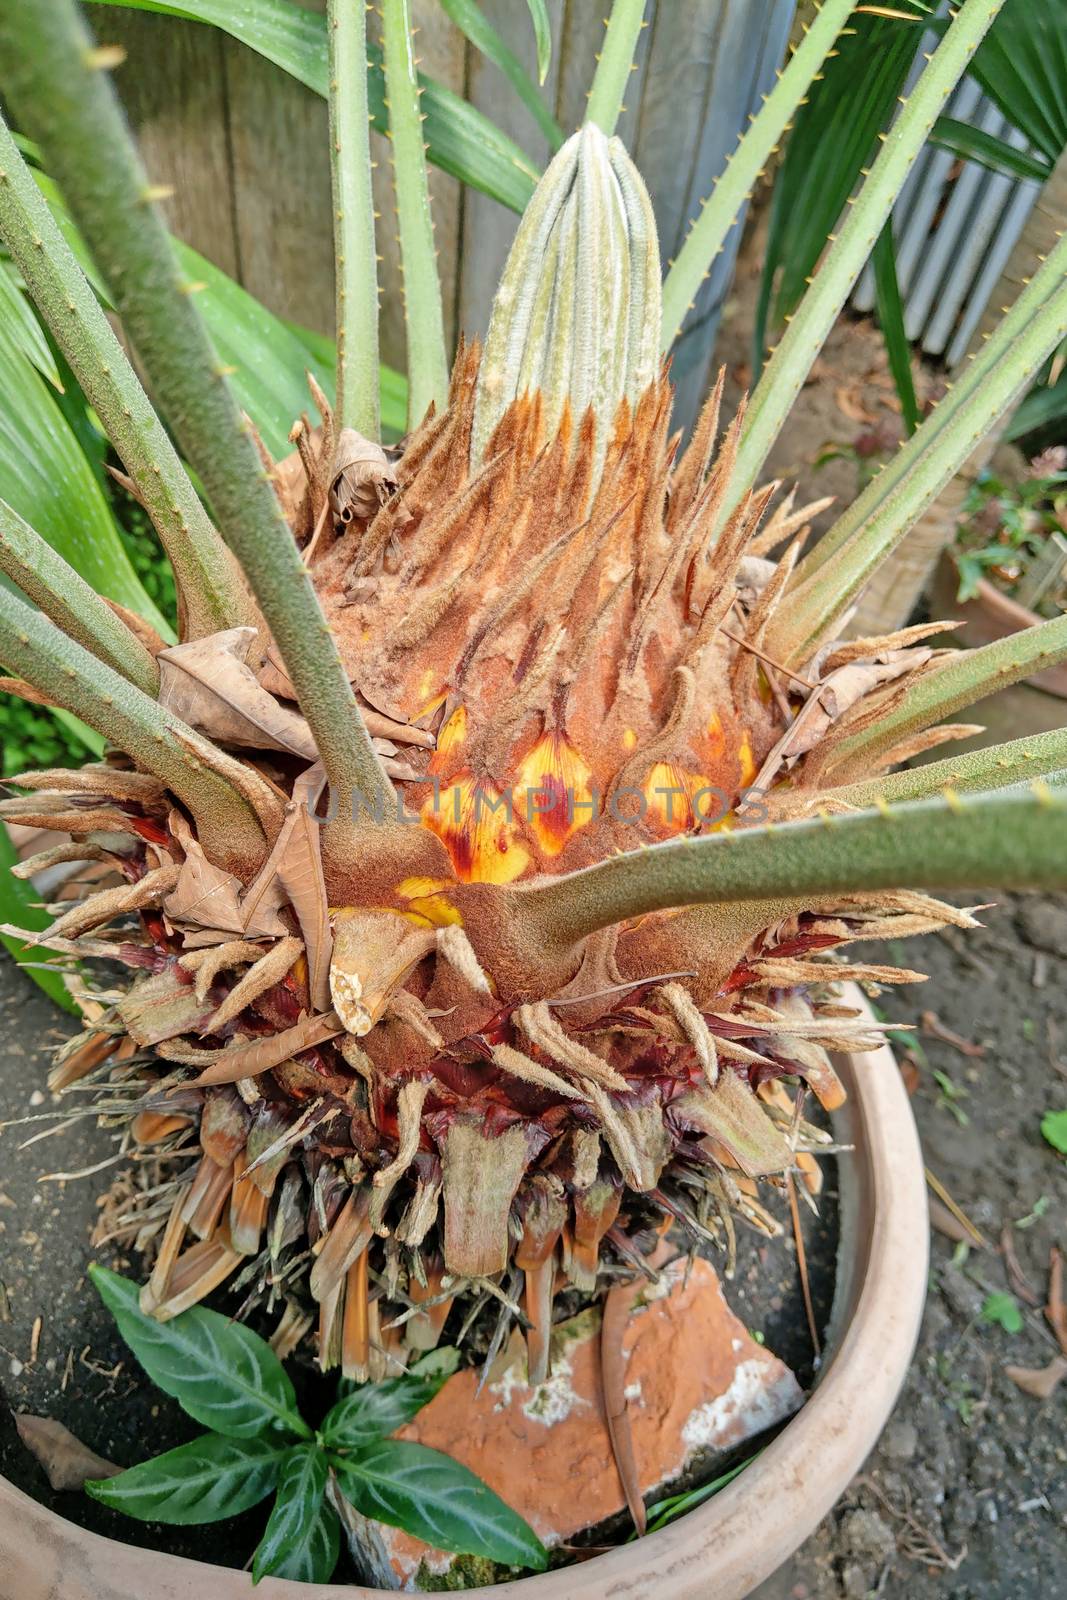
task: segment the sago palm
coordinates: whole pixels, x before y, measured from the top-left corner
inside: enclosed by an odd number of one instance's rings
[[[1066,733],[1054,733],[887,776],[888,769],[962,731],[949,719],[993,689],[1067,657],[1067,618],[973,653],[930,648],[927,628],[845,643],[842,622],[872,573],[1065,334],[1067,244],[1042,263],[971,369],[818,545],[801,555],[811,513],[759,482],[763,463],[937,113],[998,8],[992,0],[966,0],[929,63],[746,408],[723,427],[713,393],[686,448],[672,432],[668,350],[698,283],[852,7],[827,0],[727,168],[663,285],[649,195],[613,130],[644,7],[615,0],[585,123],[553,160],[522,219],[482,349],[462,346],[448,380],[406,0],[382,0],[383,39],[406,295],[411,433],[395,453],[377,445],[377,301],[362,0],[331,4],[331,137],[338,285],[338,406],[295,421],[293,457],[272,464],[235,405],[178,268],[107,76],[113,53],[94,47],[71,0],[7,0],[0,21],[5,103],[39,150],[98,266],[179,450],[170,442],[9,134],[0,147],[0,232],[170,554],[180,593],[180,643],[172,648],[97,597],[12,510],[0,510],[0,565],[23,593],[0,590],[0,656],[28,693],[75,713],[109,740],[106,758],[79,771],[24,773],[4,815],[71,835],[17,870],[88,861],[98,878],[42,941],[65,955],[122,963],[129,982],[82,989],[87,1031],[61,1051],[52,1086],[87,1079],[134,1140],[180,1157],[169,1189],[143,1196],[141,1242],[158,1233],[144,1304],[167,1318],[230,1279],[283,1313],[279,1344],[290,1349],[317,1313],[319,1359],[360,1377],[435,1341],[456,1298],[524,1296],[533,1377],[544,1375],[553,1297],[562,1284],[585,1297],[632,1262],[663,1219],[728,1237],[734,1211],[772,1227],[755,1187],[807,1176],[824,1135],[804,1115],[806,1091],[831,1110],[841,1097],[829,1052],[863,1046],[873,1025],[841,1001],[840,978],[895,982],[913,975],[837,958],[847,943],[972,923],[928,889],[1067,882]]]

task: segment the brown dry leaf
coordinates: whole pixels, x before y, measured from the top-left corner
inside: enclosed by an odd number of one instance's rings
[[[53,1490],[82,1490],[87,1480],[113,1477],[122,1472],[122,1468],[96,1454],[79,1440],[62,1424],[55,1419],[17,1412],[14,1420],[21,1440],[41,1465]]]
[[[850,420],[861,424],[872,425],[878,420],[877,413],[872,411],[864,405],[860,397],[861,392],[858,387],[854,388],[842,384],[835,387],[834,397],[839,410]]]
[[[313,761],[318,753],[306,722],[298,713],[281,704],[263,687],[245,660],[257,634],[252,627],[239,627],[220,632],[161,651],[157,658],[160,671],[160,703],[202,734],[226,744],[287,751]]]
[[[320,849],[321,828],[309,815],[307,805],[301,801],[290,807],[278,842],[279,848],[276,861],[278,876],[293,906],[306,949],[308,972],[308,987],[311,1004],[316,1011],[326,1011],[330,1005],[329,972],[333,941]]]
[[[1005,1223],[1002,1228],[1000,1238],[1000,1247],[1011,1286],[1016,1295],[1028,1305],[1035,1308],[1041,1305],[1040,1296],[1035,1292],[1025,1276],[1014,1248],[1013,1231],[1010,1223]]]
[[[974,1244],[973,1234],[937,1197],[930,1197],[928,1201],[928,1209],[931,1226],[937,1231],[954,1243]]]
[[[979,1059],[985,1056],[985,1047],[964,1038],[942,1023],[936,1013],[928,1010],[921,1013],[920,1022],[922,1032],[927,1036],[935,1038],[950,1045],[962,1054],[970,1058]]]
[[[600,1347],[602,1384],[605,1413],[613,1454],[628,1507],[638,1535],[645,1534],[647,1523],[646,1511],[642,1498],[625,1393],[626,1365],[623,1350],[623,1340],[633,1305],[635,1285],[631,1282],[617,1285],[608,1291],[603,1308]]]
[[[922,666],[932,657],[932,651],[924,649],[892,650],[880,651],[880,658],[870,661],[854,662],[836,669],[821,681],[768,755],[754,785],[757,790],[766,789],[783,766],[790,766],[800,757],[820,744],[831,727],[855,704],[881,685],[889,683]]]
[[[1048,1400],[1067,1373],[1067,1356],[1060,1355],[1053,1358],[1044,1369],[1030,1369],[1007,1364],[1003,1369],[1006,1376],[1023,1392],[1039,1400]]]
[[[257,1039],[222,1051],[213,1063],[195,1081],[196,1088],[235,1082],[269,1070],[296,1055],[344,1032],[343,1027],[335,1012],[331,1011],[321,1015],[303,1018],[292,1027],[269,1037]]]
[[[276,903],[269,900],[257,904],[252,917],[245,913],[239,900],[242,885],[239,878],[211,863],[180,812],[171,812],[170,830],[186,854],[175,887],[164,902],[164,910],[172,920],[221,933],[247,933],[253,936],[285,936],[289,931],[278,916]]]
[[[339,435],[333,460],[329,500],[334,517],[345,526],[355,520],[369,522],[396,490],[398,485],[395,468],[381,446],[352,429],[343,429]]]

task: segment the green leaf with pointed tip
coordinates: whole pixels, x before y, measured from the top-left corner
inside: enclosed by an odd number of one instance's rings
[[[41,906],[39,893],[32,885],[11,876],[11,868],[17,864],[18,856],[5,825],[0,821],[0,921],[33,931],[44,931],[53,919]],[[69,994],[60,975],[42,968],[42,950],[5,935],[0,935],[3,944],[15,960],[41,989],[68,1012],[79,1015],[79,1010]]]
[[[902,416],[908,434],[914,433],[920,419],[911,366],[911,348],[905,331],[903,309],[897,274],[892,218],[883,227],[872,255],[876,289],[876,306],[878,319],[889,358],[890,368],[901,404]]]
[[[991,171],[1043,183],[1051,171],[1048,162],[1016,147],[1008,141],[953,118],[939,117],[930,136],[930,143],[980,165]]]
[[[339,1551],[339,1529],[336,1514],[324,1501],[329,1469],[326,1456],[315,1444],[294,1446],[284,1457],[279,1473],[275,1502],[264,1533],[254,1555],[252,1572],[254,1585],[268,1574],[309,1583],[326,1583],[333,1574]]]
[[[539,174],[536,164],[483,114],[433,79],[420,74],[424,134],[431,163],[517,212],[522,212]],[[325,18],[287,0],[244,0],[237,6],[230,0],[186,0],[180,5],[163,4],[158,0],[114,0],[129,9],[156,12],[215,25],[270,60],[325,98],[328,84]],[[368,91],[373,124],[379,132],[386,132],[388,123],[380,51],[368,50]]]
[[[501,72],[536,123],[552,150],[559,149],[565,136],[520,61],[474,0],[441,0],[442,8],[469,41]],[[528,0],[535,28],[540,82],[544,82],[550,57],[551,43],[544,0]]]
[[[198,1525],[226,1520],[258,1504],[273,1489],[286,1447],[258,1438],[238,1439],[208,1434],[110,1478],[88,1481],[84,1486],[92,1499],[137,1520],[176,1525]]]
[[[0,259],[0,321],[7,327],[13,344],[22,352],[41,375],[58,391],[63,387],[54,354],[38,319],[22,287],[17,269],[11,259]]]
[[[403,1529],[435,1547],[459,1553],[484,1556],[493,1561],[542,1571],[547,1563],[547,1552],[529,1525],[468,1469],[445,1454],[414,1443],[385,1439],[363,1449],[355,1456],[333,1462],[341,1492],[361,1514]]]
[[[162,1323],[141,1309],[139,1286],[97,1264],[89,1268],[93,1284],[127,1344],[153,1382],[178,1401],[194,1419],[228,1437],[247,1440],[258,1434],[310,1437],[311,1431],[299,1416],[293,1385],[272,1348],[250,1329],[204,1307],[196,1307]]]
[[[324,1442],[330,1448],[345,1451],[356,1450],[392,1434],[409,1421],[438,1393],[449,1374],[445,1372],[435,1376],[418,1377],[409,1375],[362,1386],[344,1397],[329,1412],[319,1430]]]
[[[970,72],[1001,112],[1024,134],[1032,146],[1053,165],[1067,143],[1067,101],[1062,90],[1067,78],[1067,39],[1062,0],[1005,0],[1003,11],[975,57]]]
[[[534,32],[537,54],[539,84],[543,86],[550,66],[552,45],[550,23],[545,0],[527,0]]]

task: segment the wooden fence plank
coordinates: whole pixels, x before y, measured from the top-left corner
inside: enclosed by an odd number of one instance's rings
[[[233,179],[226,123],[222,111],[226,99],[222,35],[208,26],[110,7],[93,7],[90,21],[98,40],[123,46],[127,58],[114,77],[153,182],[170,186],[174,192],[163,208],[174,231],[230,275],[237,275],[239,266],[235,221]]]
[[[468,189],[463,196],[462,251],[459,264],[457,325],[467,336],[485,334],[493,295],[519,220],[515,214],[489,197]],[[469,100],[516,141],[541,167],[547,163],[550,153],[548,141],[498,69],[471,46],[468,51],[467,92]],[[526,8],[512,0],[483,0],[483,11],[536,82],[536,47]],[[554,47],[550,71],[542,91],[547,106],[554,107],[559,74],[559,43],[563,22],[564,0],[549,0],[548,7]]]

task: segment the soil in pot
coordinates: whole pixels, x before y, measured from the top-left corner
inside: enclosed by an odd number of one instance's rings
[[[89,1238],[128,1159],[83,1178],[41,1181],[47,1174],[84,1172],[115,1155],[109,1136],[88,1117],[67,1128],[59,1119],[7,1127],[0,1205],[0,1382],[5,1403],[0,1418],[0,1473],[61,1516],[110,1537],[224,1565],[243,1566],[261,1534],[267,1507],[220,1526],[178,1528],[136,1523],[75,1492],[54,1492],[18,1437],[12,1415],[20,1411],[56,1417],[97,1453],[123,1466],[172,1447],[202,1431],[172,1401],[148,1385],[85,1276],[94,1258],[136,1276],[141,1264],[106,1246],[94,1251]],[[770,1202],[786,1231],[773,1241],[739,1225],[737,1271],[725,1294],[737,1316],[792,1368],[806,1390],[815,1371],[785,1199]],[[0,1017],[5,1037],[0,1074],[0,1121],[45,1115],[58,1109],[43,1088],[52,1050],[72,1026],[4,957],[0,962]],[[825,1328],[833,1292],[837,1213],[832,1160],[824,1162],[825,1182],[818,1219],[806,1214],[803,1225],[817,1325]],[[291,1367],[303,1408],[312,1418],[329,1408],[336,1384],[301,1362]],[[53,1127],[58,1130],[21,1151],[24,1140]],[[356,1578],[342,1565],[336,1581]],[[708,1252],[721,1272],[723,1256]],[[66,1096],[61,1109],[69,1113],[73,1096]],[[611,1531],[625,1539],[627,1527]]]

